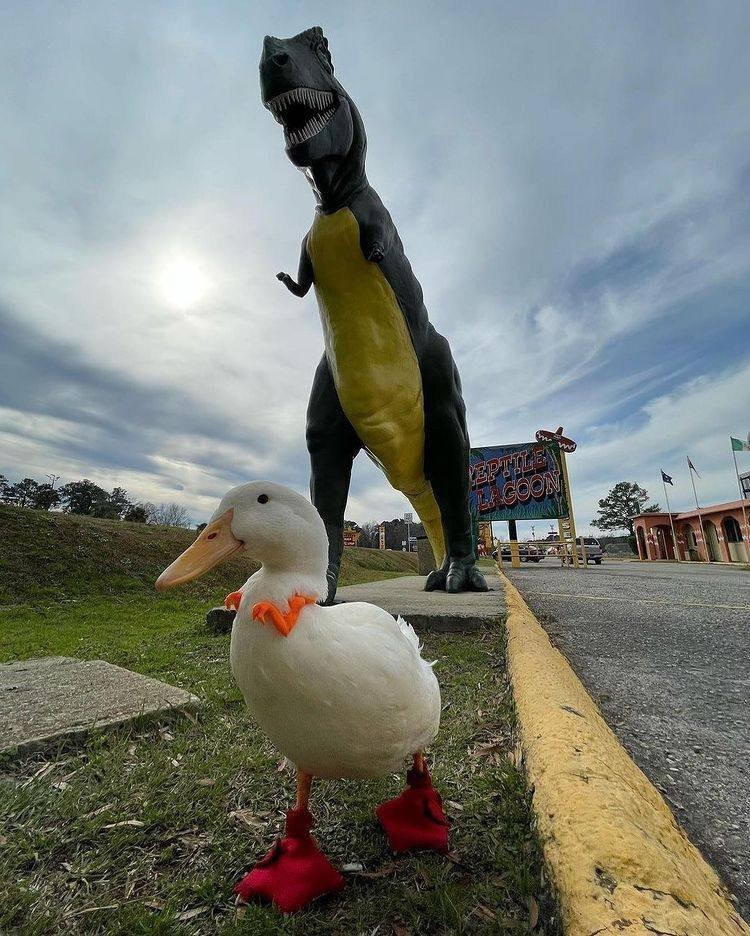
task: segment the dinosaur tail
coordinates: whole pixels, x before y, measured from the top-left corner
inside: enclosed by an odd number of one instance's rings
[[[434,555],[437,569],[441,567],[445,554],[444,534],[440,515],[440,511],[432,490],[431,486],[428,481],[425,486],[418,494],[406,493],[408,498],[424,527]]]

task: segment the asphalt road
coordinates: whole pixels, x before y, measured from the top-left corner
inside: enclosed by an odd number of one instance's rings
[[[634,760],[665,796],[682,826],[723,878],[746,920],[750,915],[750,571],[721,566],[606,561],[579,571],[560,568],[559,560],[548,559],[537,565],[525,565],[519,570],[505,569],[552,639],[563,652]]]

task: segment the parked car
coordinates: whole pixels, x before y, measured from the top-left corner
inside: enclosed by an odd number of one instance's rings
[[[519,543],[519,558],[521,562],[532,562],[537,563],[543,558],[542,554],[538,547],[532,544],[527,544]],[[505,562],[511,562],[511,556],[510,545],[504,542],[501,547],[502,560]],[[498,560],[498,551],[497,549],[492,552],[493,559]]]
[[[579,561],[583,561],[583,550],[581,544],[585,542],[586,558],[587,563],[593,561],[597,566],[601,564],[604,551],[603,547],[597,539],[592,537],[577,537],[576,542]]]

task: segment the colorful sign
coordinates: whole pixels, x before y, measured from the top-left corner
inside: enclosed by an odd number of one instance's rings
[[[559,427],[555,432],[540,429],[536,433],[536,439],[541,442],[548,441],[557,443],[560,448],[564,451],[570,453],[574,452],[577,447],[577,443],[563,435],[563,427]]]
[[[384,523],[379,526],[379,550],[386,550],[386,528]]]
[[[472,449],[470,453],[470,505],[474,522],[497,520],[528,520],[569,517],[569,498],[565,486],[559,442],[545,439],[535,442]]]

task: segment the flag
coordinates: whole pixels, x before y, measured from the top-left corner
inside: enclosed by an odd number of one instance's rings
[[[730,436],[731,441],[732,451],[750,451],[750,435],[749,437],[749,441],[743,441]]]
[[[672,485],[670,486],[674,486],[673,483],[672,477],[668,475],[661,468],[661,474],[663,482]]]
[[[688,464],[690,469],[694,472],[695,472],[696,476],[701,477],[697,471],[697,470],[688,456],[687,459]]]

